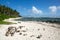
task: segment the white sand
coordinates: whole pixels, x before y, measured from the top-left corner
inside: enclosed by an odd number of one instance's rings
[[[24,22],[20,21],[21,23],[18,23],[19,21],[14,21],[13,19],[15,18],[10,18],[12,19],[8,19],[4,21],[8,21],[16,23],[17,24],[4,25],[0,25],[1,26],[0,29],[0,40],[60,40],[60,29],[49,26],[47,23],[44,23],[40,22],[42,23],[32,22]],[[14,36],[10,36],[10,34],[7,38],[5,35],[6,30],[7,32],[7,28],[10,26],[18,27],[21,26],[26,26],[22,28],[22,30],[26,30],[26,32],[22,32],[22,35],[19,35],[19,33],[15,33]],[[37,39],[39,38],[35,38],[39,35],[42,35],[41,38]],[[25,36],[23,36],[23,34],[28,34]],[[33,37],[30,36],[33,35]],[[40,29],[39,31],[37,30]]]

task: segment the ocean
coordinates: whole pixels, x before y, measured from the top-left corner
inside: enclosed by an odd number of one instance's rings
[[[56,23],[60,24],[60,18],[52,18],[42,17],[38,18],[32,17],[23,17],[19,19],[16,19],[16,21],[32,21],[43,22],[55,23]]]

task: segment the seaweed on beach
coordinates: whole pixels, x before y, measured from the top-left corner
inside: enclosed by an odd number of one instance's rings
[[[60,24],[60,21],[52,21],[50,20],[45,22],[53,23]]]

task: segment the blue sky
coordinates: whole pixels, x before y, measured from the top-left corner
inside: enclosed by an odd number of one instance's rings
[[[21,15],[24,17],[60,17],[60,0],[0,0],[0,4],[8,6],[13,9],[15,10],[16,9],[20,14]]]

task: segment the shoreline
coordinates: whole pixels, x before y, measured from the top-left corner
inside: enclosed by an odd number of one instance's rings
[[[0,29],[0,40],[60,40],[60,29],[52,27],[53,26],[50,26],[46,23],[38,22],[40,23],[34,22],[27,22],[19,21],[15,21],[13,20],[18,18],[9,18],[11,19],[6,19],[3,21],[7,21],[12,22],[17,24],[4,25],[0,25],[1,26]],[[24,26],[21,30],[26,30],[26,32],[22,32],[21,31],[22,35],[20,35],[17,33],[13,34],[15,35],[11,37],[11,36],[6,37],[5,35],[5,31],[6,32],[8,27],[10,27],[11,26],[15,27]],[[39,35],[41,35],[41,38],[38,38]],[[26,36],[23,35],[26,34]],[[47,25],[48,25],[48,26],[47,27]],[[31,38],[31,36],[32,36],[32,37]]]

